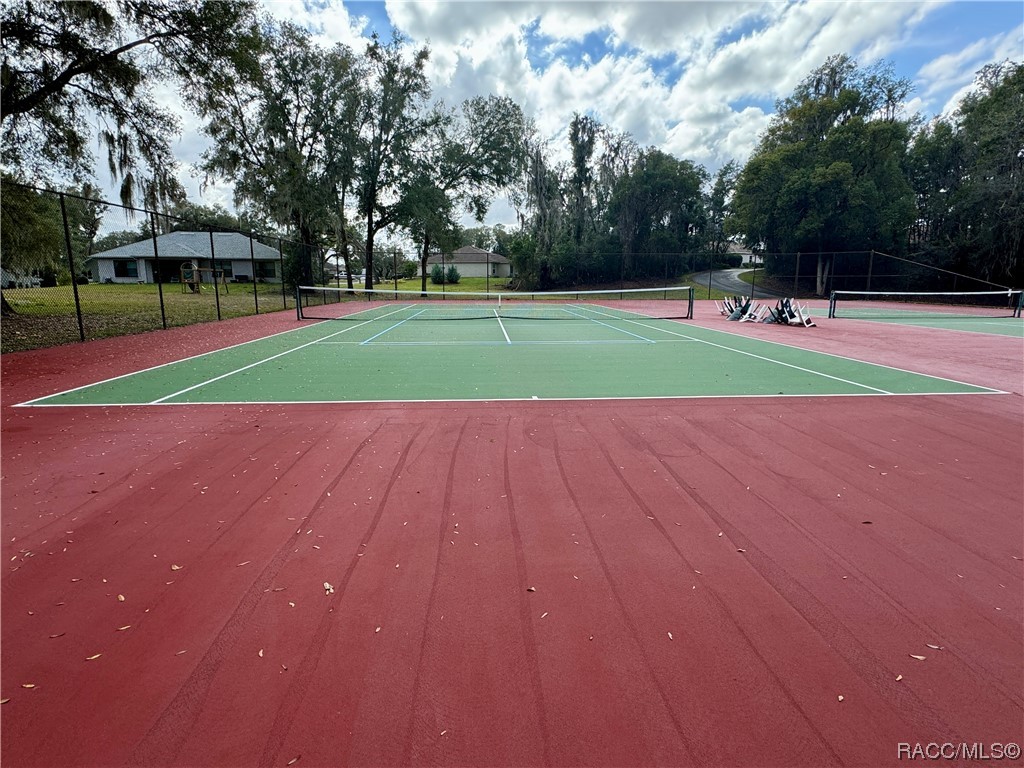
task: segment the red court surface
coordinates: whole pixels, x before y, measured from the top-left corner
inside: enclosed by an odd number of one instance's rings
[[[695,323],[998,388],[1006,395],[378,405],[12,408],[18,402],[295,326],[287,313],[2,357],[2,761],[4,766],[889,766],[935,761],[900,760],[900,744],[998,745],[1023,742],[1024,370],[1021,340],[825,319],[813,330],[727,323],[701,302]],[[1021,759],[975,763],[1021,765]]]

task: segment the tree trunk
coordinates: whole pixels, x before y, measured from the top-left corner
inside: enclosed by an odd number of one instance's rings
[[[3,317],[17,315],[17,313],[9,303],[4,295],[0,291],[0,315],[5,316]]]
[[[818,255],[816,275],[816,294],[820,297],[825,295],[825,286],[827,285],[829,272],[831,265],[831,257],[819,252]]]
[[[372,205],[366,212],[367,220],[366,249],[365,247],[365,287],[368,291],[373,288],[373,246],[375,234]]]
[[[427,292],[427,262],[429,254],[429,233],[424,232],[424,240],[423,249],[420,261],[421,261],[421,293],[425,296]]]

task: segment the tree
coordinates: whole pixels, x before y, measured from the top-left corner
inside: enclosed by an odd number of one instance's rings
[[[396,35],[388,44],[383,44],[375,33],[366,51],[366,68],[359,122],[361,129],[355,184],[359,211],[365,222],[366,236],[364,255],[366,262],[366,289],[372,289],[374,277],[374,239],[386,227],[399,223],[404,211],[400,195],[401,189],[414,165],[415,151],[420,140],[438,118],[427,114],[427,103],[430,96],[430,89],[425,70],[430,50],[425,47],[415,50],[408,60],[403,51],[403,39]]]
[[[113,3],[90,0],[50,2],[15,0],[4,4],[1,20],[3,60],[0,69],[0,119],[3,135],[3,163],[25,176],[52,182],[55,175],[82,181],[92,176],[93,157],[90,147],[95,137],[104,148],[113,180],[121,182],[121,202],[130,206],[137,195],[147,206],[182,195],[170,142],[178,126],[175,117],[156,103],[153,86],[172,80],[182,84],[185,96],[195,95],[195,75],[246,58],[259,43],[253,29],[255,1],[225,3],[212,0],[117,0]],[[98,117],[102,125],[93,137],[93,116]]]
[[[730,160],[717,171],[707,202],[707,231],[705,236],[706,247],[714,255],[724,254],[728,249],[728,231],[725,225],[731,214],[731,201],[739,170],[739,164],[734,160]]]
[[[747,244],[773,252],[817,251],[817,292],[823,294],[831,265],[831,251],[873,249],[899,251],[904,247],[907,228],[913,219],[913,196],[903,170],[910,134],[910,121],[898,119],[899,107],[910,93],[910,82],[894,77],[890,65],[881,63],[862,70],[848,55],[832,57],[807,77],[790,96],[777,103],[777,114],[738,179],[733,205],[732,230],[744,233]],[[765,266],[778,272],[783,262],[769,255]]]
[[[339,147],[351,143],[347,138],[350,127],[347,121],[361,95],[360,83],[362,75],[359,62],[348,48],[339,44],[327,51],[314,44],[307,31],[286,23],[264,29],[268,44],[256,69],[241,68],[208,73],[208,91],[200,106],[200,114],[207,120],[205,131],[216,143],[204,155],[201,167],[211,179],[221,174],[234,183],[236,200],[252,206],[278,224],[292,227],[300,238],[300,280],[311,281],[313,254],[324,233],[338,231],[337,193],[350,169]]]
[[[679,254],[696,246],[699,231],[704,229],[704,210],[701,190],[707,179],[704,169],[687,160],[681,160],[654,148],[642,152],[631,172],[621,178],[615,189],[609,208],[609,218],[621,243],[620,279],[635,277],[665,277],[677,275],[681,267]]]
[[[457,244],[459,227],[455,218],[459,209],[471,213],[478,222],[484,219],[494,195],[507,188],[520,177],[524,166],[527,123],[519,106],[509,98],[490,96],[473,98],[464,102],[459,113],[439,114],[430,131],[423,136],[417,155],[415,178],[403,193],[406,198],[401,218],[421,247],[422,288],[426,291],[426,264],[432,240],[445,239],[442,250],[452,250]]]

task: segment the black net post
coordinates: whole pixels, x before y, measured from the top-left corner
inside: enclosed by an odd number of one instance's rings
[[[489,258],[490,252],[488,251],[485,255],[485,291],[489,294],[489,277],[491,269],[490,268]]]
[[[162,276],[160,266],[160,261],[158,244],[157,239],[157,229],[158,221],[156,212],[151,212],[150,218],[151,222],[151,233],[153,242],[154,256],[154,269],[157,284],[162,324],[163,329],[168,329],[162,284]]]
[[[79,332],[80,341],[85,341],[85,333],[75,267],[64,193],[58,195],[62,219],[66,250],[73,292],[76,315]]]
[[[871,250],[869,256],[866,279],[866,285],[865,290],[870,292],[871,288],[871,283],[873,268],[873,263],[875,254],[875,250]]]
[[[397,292],[398,288],[398,270],[397,266],[398,250],[394,248],[393,253],[393,276],[394,288]]]
[[[214,238],[213,227],[209,225],[208,229],[210,245],[211,263],[214,290],[215,294],[216,315],[218,321],[222,319],[219,297],[219,290],[220,286],[218,282],[216,264]]]
[[[250,260],[253,279],[253,293],[255,314],[259,315],[258,296],[258,290],[255,258],[254,253],[253,235],[250,231],[249,235],[250,253]]]
[[[796,255],[794,275],[793,294],[793,298],[799,298],[799,289],[800,263],[801,254],[797,251]]]

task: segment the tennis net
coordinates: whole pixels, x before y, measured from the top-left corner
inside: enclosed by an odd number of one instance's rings
[[[1021,317],[1022,301],[1022,290],[1002,290],[997,291],[963,292],[890,292],[834,291],[830,296],[828,317],[845,317],[853,319],[914,319],[962,317],[990,318],[995,317]]]
[[[297,290],[297,312],[299,319],[323,319],[365,321],[377,319],[399,320],[464,320],[493,318],[539,320],[676,319],[691,319],[693,315],[693,293],[691,285],[663,288],[581,291],[524,292],[427,292],[400,290],[318,287],[300,286]]]

